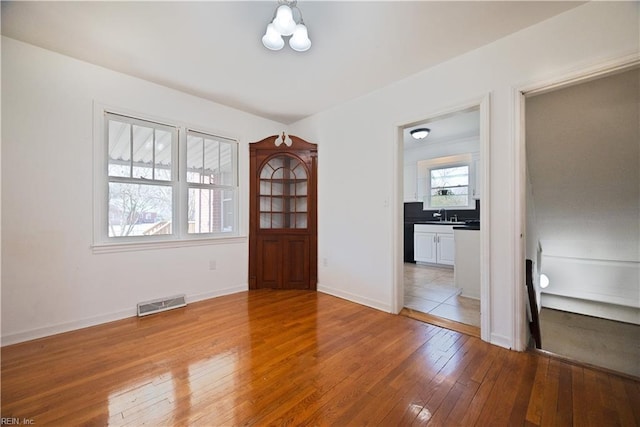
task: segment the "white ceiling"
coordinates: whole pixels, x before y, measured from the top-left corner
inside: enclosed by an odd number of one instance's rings
[[[467,138],[479,137],[480,131],[480,117],[479,106],[465,111],[461,111],[450,114],[444,116],[426,120],[420,124],[408,127],[403,130],[404,151],[419,148],[422,142],[427,143],[441,143],[459,140]],[[410,135],[411,130],[425,127],[430,129],[430,133],[423,140],[416,140]]]
[[[30,2],[2,1],[2,34],[9,37],[160,84],[287,124],[367,93],[577,6],[583,2],[500,1],[496,2],[472,1],[353,1],[301,1],[297,4],[301,10],[313,44],[309,52],[299,53],[287,48],[274,53],[262,47],[261,38],[277,5],[276,1],[143,2]]]

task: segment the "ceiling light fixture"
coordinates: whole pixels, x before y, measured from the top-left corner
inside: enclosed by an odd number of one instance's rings
[[[423,139],[430,133],[430,129],[428,128],[418,128],[410,131],[411,136],[415,139]]]
[[[271,50],[281,50],[284,46],[284,42],[283,37],[290,36],[289,44],[292,49],[301,52],[308,50],[311,46],[311,42],[308,36],[308,31],[304,23],[300,9],[297,6],[297,0],[278,0],[279,5],[274,13],[274,17],[267,27],[265,34],[262,38],[262,42],[265,47]],[[297,10],[299,17],[299,22],[295,21],[293,11]]]

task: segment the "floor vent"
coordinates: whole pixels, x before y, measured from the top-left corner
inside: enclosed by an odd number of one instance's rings
[[[172,309],[186,306],[185,294],[181,295],[165,298],[139,303],[137,305],[137,313],[139,317],[144,316],[165,311]]]

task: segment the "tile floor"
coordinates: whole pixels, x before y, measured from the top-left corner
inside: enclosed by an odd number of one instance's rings
[[[640,326],[551,309],[543,308],[540,315],[542,342],[542,348],[553,353],[593,365],[628,374],[640,378]]]
[[[427,266],[409,263],[404,263],[404,291],[405,307],[433,315],[473,326],[480,327],[480,300],[459,296],[460,290],[455,287],[454,276],[454,270],[450,268]]]

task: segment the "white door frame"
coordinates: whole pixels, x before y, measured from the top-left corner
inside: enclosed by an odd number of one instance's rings
[[[392,312],[399,313],[404,305],[404,286],[403,269],[404,259],[403,255],[404,249],[403,241],[404,227],[403,207],[404,201],[404,173],[404,151],[403,130],[407,128],[431,119],[478,107],[480,111],[480,170],[481,182],[480,189],[481,193],[480,214],[481,222],[480,233],[481,245],[480,256],[481,260],[480,267],[481,283],[480,287],[481,301],[481,338],[485,341],[490,341],[491,320],[490,292],[490,191],[490,92],[481,96],[445,109],[426,114],[415,120],[398,124],[395,128],[396,141],[393,152],[393,187],[395,195],[393,199],[394,215],[392,236],[393,248],[393,258],[392,281],[393,285],[392,306]]]
[[[514,154],[515,173],[514,175],[516,195],[515,200],[515,236],[514,246],[516,250],[515,282],[524,285],[516,287],[513,316],[515,323],[512,339],[516,350],[523,350],[527,348],[528,336],[526,310],[527,296],[524,284],[525,283],[526,233],[526,155],[525,132],[525,101],[527,96],[549,92],[602,77],[610,74],[619,73],[640,66],[640,54],[633,54],[623,57],[613,59],[595,66],[557,76],[545,80],[519,86],[513,89],[515,127],[514,128],[515,145]]]

